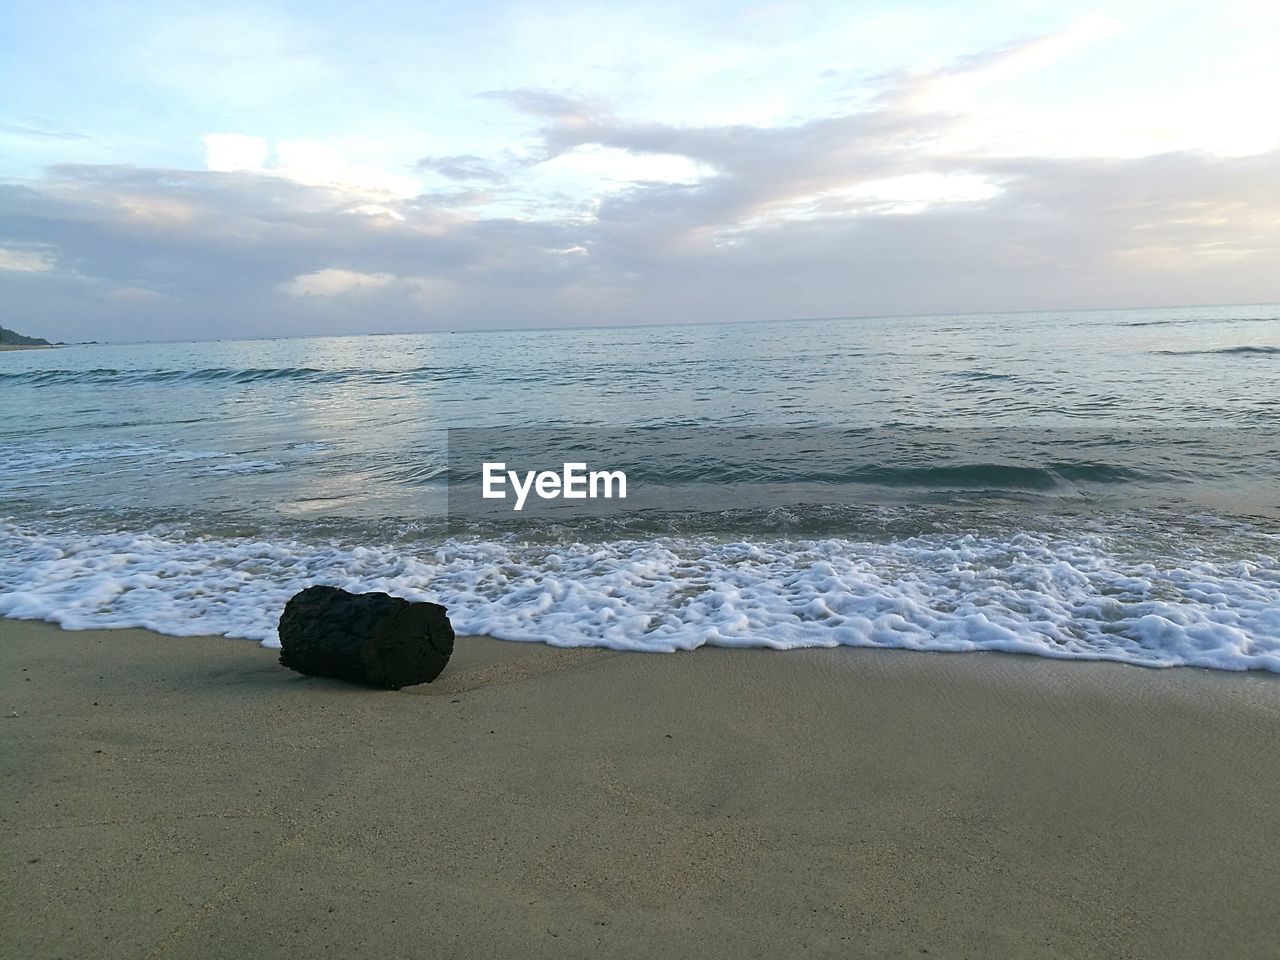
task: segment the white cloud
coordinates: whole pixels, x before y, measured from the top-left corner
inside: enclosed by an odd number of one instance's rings
[[[670,154],[636,154],[626,150],[594,145],[586,145],[574,149],[546,162],[545,167],[567,170],[580,177],[615,183],[654,182],[692,184],[704,178],[709,171],[706,167],[687,157]]]
[[[56,261],[54,256],[47,251],[23,250],[0,247],[0,270],[4,270],[22,273],[32,273],[47,272],[53,269]]]
[[[406,218],[402,213],[387,205],[369,203],[371,204],[362,204],[351,209],[350,213],[358,213],[375,220],[404,222]]]
[[[688,157],[667,153],[642,153],[600,144],[588,143],[572,147],[539,164],[531,170],[529,175],[535,189],[553,197],[557,191],[566,196],[595,197],[620,191],[639,183],[658,183],[688,185],[699,183],[709,175],[711,168]],[[552,208],[548,211],[532,210],[535,217],[549,211],[554,216],[559,212]]]
[[[925,91],[928,106],[942,108],[965,105],[968,97],[979,88],[999,83],[1007,83],[1028,74],[1046,69],[1122,31],[1123,25],[1118,20],[1092,14],[1080,18],[1062,30],[1011,46],[1003,54],[977,59],[979,65],[973,69],[946,72],[940,82],[932,85]]]
[[[279,177],[307,186],[320,187],[369,201],[406,199],[417,195],[421,186],[419,181],[411,177],[392,173],[374,166],[349,162],[334,148],[310,139],[278,141],[275,146],[275,162],[269,164],[271,151],[265,138],[235,133],[207,134],[203,139],[206,149],[206,168],[214,172],[248,172]]]
[[[296,297],[330,297],[357,291],[388,286],[396,280],[394,275],[387,273],[364,273],[337,268],[327,268],[312,273],[300,275],[281,286],[284,292]]]
[[[834,191],[832,195],[881,204],[886,213],[916,213],[940,203],[975,202],[989,199],[1000,193],[1000,188],[988,179],[973,174],[946,174],[930,172],[867,181],[850,188]]]
[[[229,134],[210,134],[203,138],[207,153],[206,166],[210,171],[219,172],[260,171],[267,161],[269,150],[267,143],[262,137],[231,133]]]
[[[373,166],[348,163],[336,150],[312,140],[279,141],[276,146],[278,161],[272,172],[304,185],[333,188],[373,198],[406,199],[417,194],[421,184],[413,178],[388,172]]]

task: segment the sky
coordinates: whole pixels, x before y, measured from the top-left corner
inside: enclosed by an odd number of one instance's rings
[[[1062,2],[484,2],[79,2],[8,0],[0,51],[0,325],[56,340],[132,340],[713,321],[1280,301],[1280,5],[1268,0]]]

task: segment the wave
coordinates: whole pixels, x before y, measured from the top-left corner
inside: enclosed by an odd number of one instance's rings
[[[875,467],[854,471],[833,480],[896,487],[920,488],[934,490],[964,489],[987,490],[1049,490],[1062,487],[1066,483],[1090,482],[1112,484],[1144,479],[1155,479],[1155,475],[1104,463],[1082,461],[1078,462],[1055,462],[1040,466],[994,463],[944,464],[912,468]]]
[[[1022,378],[1012,374],[977,370],[975,371],[953,371],[943,375],[949,378],[970,382],[1022,382]],[[965,358],[975,360],[979,358]]]
[[[1047,534],[917,536],[885,543],[834,539],[752,542],[683,538],[554,546],[458,539],[416,551],[257,539],[186,539],[162,533],[56,534],[0,523],[0,616],[51,621],[71,629],[142,627],[173,635],[226,635],[278,646],[275,626],[286,599],[307,585],[321,583],[444,603],[458,632],[566,646],[669,653],[704,646],[795,648],[849,646],[938,651],[1004,651],[1067,659],[1110,660],[1154,667],[1183,666],[1280,672],[1280,550],[1270,541],[1236,559],[1212,562],[1201,553],[1131,556],[1131,535],[1056,536]]]
[[[280,462],[248,459],[226,451],[182,449],[153,444],[98,442],[70,446],[35,444],[6,451],[6,457],[0,470],[0,485],[10,482],[29,481],[44,474],[59,473],[73,467],[94,466],[98,475],[108,472],[114,467],[155,469],[187,467],[208,474],[273,472],[285,468]]]
[[[0,383],[39,387],[77,385],[129,385],[133,386],[175,384],[245,384],[290,382],[323,384],[356,381],[385,383],[431,382],[460,379],[470,375],[466,368],[448,368],[423,366],[401,370],[359,369],[324,369],[308,367],[256,368],[148,369],[124,369],[108,368],[32,370],[0,373]]]
[[[1151,351],[1157,355],[1280,355],[1280,346],[1264,345],[1240,345],[1228,347],[1202,350],[1165,350]]]
[[[1173,318],[1135,322],[1126,324],[1116,324],[1123,328],[1132,328],[1175,325],[1202,324],[1251,323],[1268,323],[1280,321],[1280,317],[1232,317],[1228,318],[1216,317],[1198,317],[1194,318]]]

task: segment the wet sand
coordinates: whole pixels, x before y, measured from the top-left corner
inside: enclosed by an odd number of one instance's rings
[[[275,653],[242,640],[163,637],[140,630],[66,632],[50,625],[0,620],[3,847],[0,955],[16,957],[975,957],[1274,957],[1280,896],[1280,676],[1055,661],[995,654],[917,654],[901,651],[702,651],[668,656],[576,651],[466,637],[438,683],[392,694],[296,676],[276,665]]]

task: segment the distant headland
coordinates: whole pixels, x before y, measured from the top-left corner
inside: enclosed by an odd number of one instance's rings
[[[26,336],[15,331],[0,326],[0,350],[28,348],[50,347],[54,345],[42,338]]]

